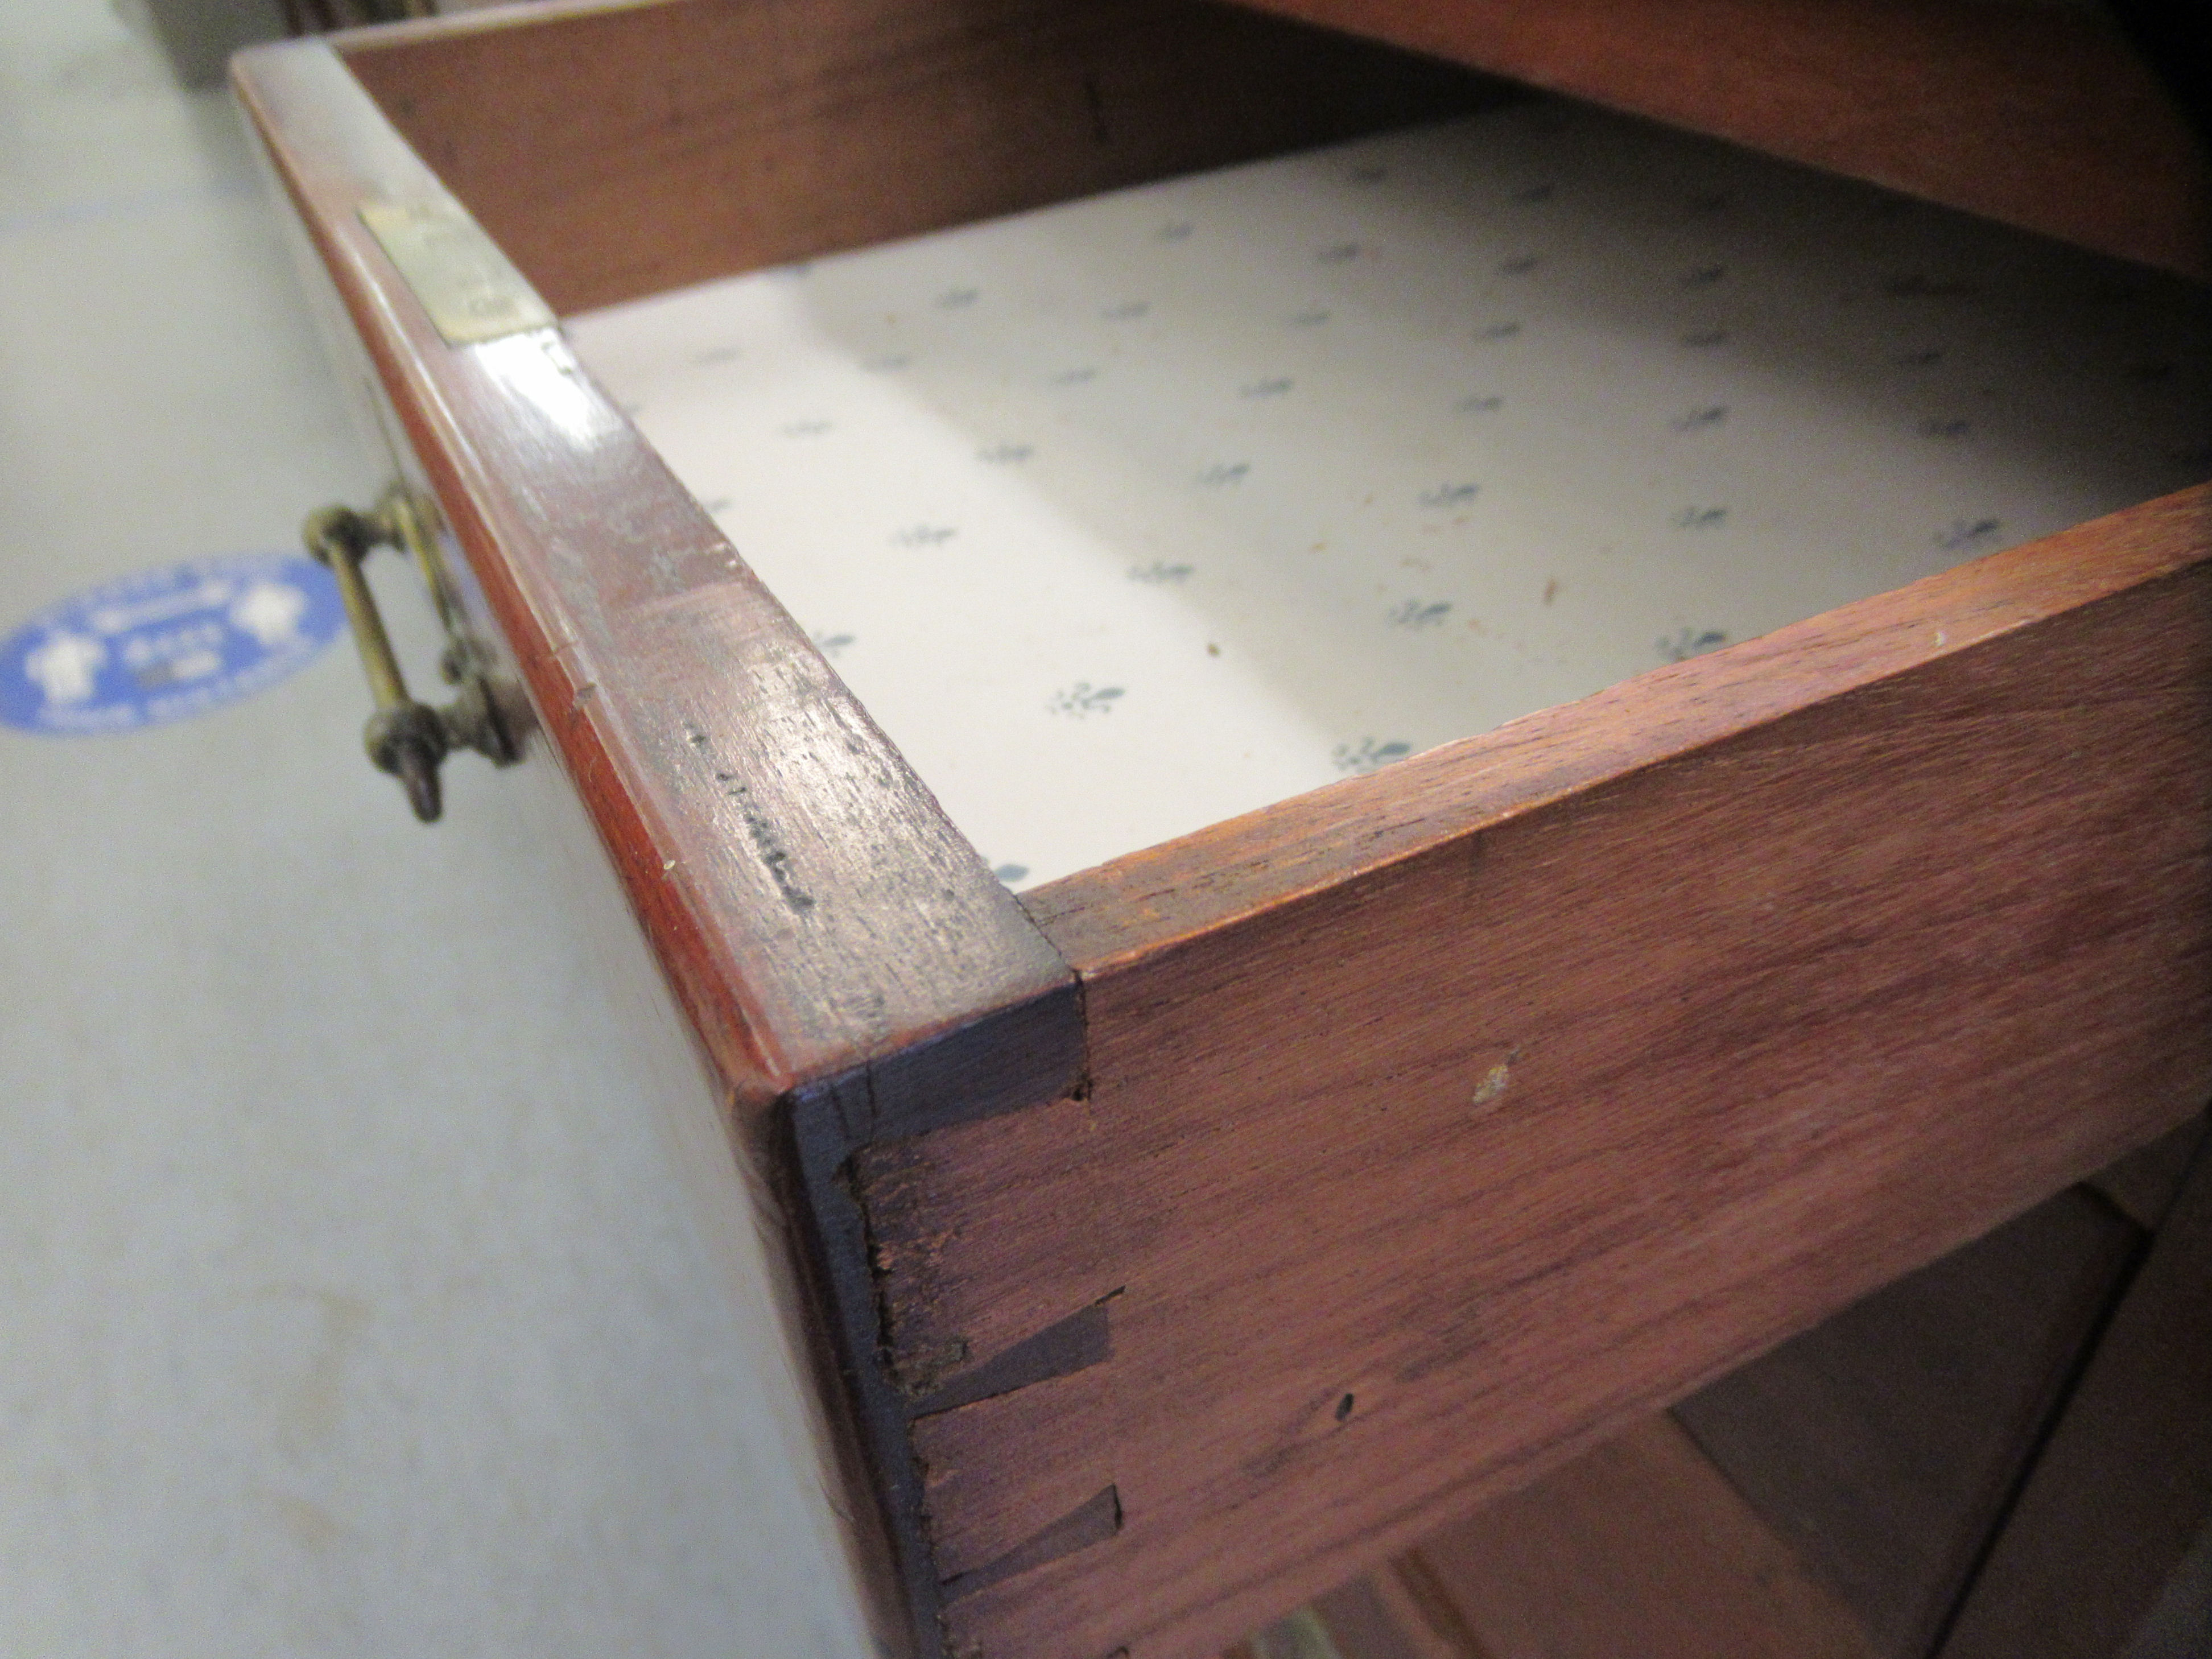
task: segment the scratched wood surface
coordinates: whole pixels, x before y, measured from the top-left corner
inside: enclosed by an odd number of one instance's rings
[[[1027,915],[1000,890],[826,666],[550,330],[447,349],[356,217],[368,197],[444,191],[338,57],[312,45],[249,58],[240,88],[456,530],[538,711],[725,1086],[751,1169],[799,1170],[822,1334],[842,1342],[854,1461],[935,1543],[893,1560],[926,1647],[941,1597],[952,1640],[989,1654],[1194,1656],[2178,1120],[2203,1088],[2204,493],[2153,505],[1043,890]],[[349,41],[356,64],[471,186],[525,266],[567,306],[1353,130],[1474,94],[1332,43],[1190,9],[1007,4],[840,10],[853,56],[824,59],[812,9],[658,0],[599,15],[560,7],[453,30],[486,56],[404,70],[434,32]],[[645,201],[638,169],[738,201],[698,260],[611,236]],[[752,145],[681,88],[761,64],[787,72],[756,88],[770,136]],[[632,94],[582,120],[571,93],[605,61]],[[567,28],[553,103],[532,110],[531,53]],[[719,54],[687,54],[679,16],[730,28]],[[562,148],[530,167],[471,122]],[[1206,78],[1263,40],[1252,80]]]
[[[1940,1652],[1941,1659],[2100,1659],[2123,1652],[2212,1518],[2212,1158],[2198,1152],[2186,1185],[2169,1212]]]
[[[1859,1618],[1878,1652],[1895,1659],[1921,1659],[1932,1650],[2142,1244],[2143,1231],[2078,1188],[2059,1194],[1972,1244],[1893,1284],[1677,1405],[1674,1411],[1702,1449],[1796,1555],[1836,1589]]]
[[[755,1113],[799,1080],[834,1075],[1036,998],[1066,997],[1066,969],[775,600],[550,328],[473,346],[447,347],[356,215],[364,199],[444,193],[330,49],[307,43],[247,58],[240,88],[428,472],[522,672],[547,740],[589,805],[636,907],[742,1110]]]
[[[2212,198],[2203,152],[2168,95],[2112,23],[2091,10],[1929,0],[1251,0],[1264,9],[1370,35],[1935,200],[2100,250],[2200,276],[2212,275]]]
[[[239,67],[238,87],[298,216],[330,275],[399,424],[393,441],[416,457],[467,556],[475,587],[526,688],[539,737],[580,799],[718,1080],[757,1225],[770,1241],[788,1341],[821,1401],[819,1480],[834,1492],[881,1638],[894,1647],[934,1645],[933,1582],[920,1539],[888,1531],[875,1498],[906,1464],[902,1424],[870,1407],[865,1345],[856,1352],[848,1312],[873,1305],[864,1250],[809,1257],[830,1235],[786,1230],[788,1215],[809,1206],[788,1145],[795,1113],[828,1091],[842,1103],[830,1121],[836,1135],[857,1137],[1051,1097],[1080,1073],[1079,1012],[1071,973],[808,642],[550,328],[460,348],[446,344],[357,216],[364,200],[441,198],[441,189],[326,46],[313,42],[252,53]]]
[[[2203,489],[2117,515],[1037,890],[1030,908],[1085,980],[1091,1088],[1048,1107],[874,1146],[859,1158],[897,1374],[921,1389],[1094,1306],[1110,1326],[1106,1358],[915,1425],[958,1642],[1028,1659],[1203,1654],[1640,1413],[1678,1395],[2085,1175],[2197,1109],[2212,1080],[2212,960],[2204,948],[2212,775],[2212,577]]]
[[[1193,0],[945,0],[924,6],[890,0],[653,0],[624,7],[554,8],[541,17],[471,20],[349,37],[348,61],[415,147],[562,313],[743,270],[883,240],[1479,106],[1500,92],[1463,70],[1295,23]]]

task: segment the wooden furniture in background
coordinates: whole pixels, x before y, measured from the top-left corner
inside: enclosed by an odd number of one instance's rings
[[[2197,1651],[2212,1620],[2212,1592],[2191,1564],[2212,1515],[2212,1359],[2208,1359],[2204,1222],[2212,1182],[2201,1121],[1877,1294],[1718,1382],[1257,1633],[1229,1659],[1668,1659],[1828,1654],[1865,1659],[2118,1659]],[[2115,1188],[2136,1200],[2130,1213],[2109,1200]]]

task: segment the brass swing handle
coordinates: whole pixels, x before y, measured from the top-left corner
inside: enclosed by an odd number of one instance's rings
[[[302,533],[308,551],[330,568],[336,578],[376,708],[363,730],[364,746],[374,765],[398,778],[418,820],[434,823],[441,813],[441,763],[454,749],[472,749],[503,766],[520,757],[515,721],[494,690],[485,648],[466,630],[455,587],[434,536],[434,507],[404,485],[394,484],[369,513],[339,505],[319,509],[307,519]],[[428,587],[449,641],[441,664],[445,678],[458,689],[454,700],[444,708],[433,708],[411,697],[361,566],[377,546],[390,546],[413,557]]]

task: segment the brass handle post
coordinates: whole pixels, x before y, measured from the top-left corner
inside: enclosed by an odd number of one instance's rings
[[[307,519],[302,535],[308,551],[331,569],[337,583],[375,708],[363,731],[364,748],[374,766],[398,778],[417,819],[435,822],[443,810],[440,766],[455,747],[471,747],[503,765],[519,757],[520,749],[485,674],[483,648],[463,632],[458,603],[422,502],[403,486],[394,486],[372,514],[338,505],[319,509]],[[386,544],[412,555],[428,581],[449,640],[445,667],[461,693],[452,705],[439,710],[412,697],[362,567],[370,551]]]

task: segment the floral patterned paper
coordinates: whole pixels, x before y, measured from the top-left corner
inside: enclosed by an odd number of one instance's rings
[[[1553,101],[1103,196],[940,234],[697,287],[572,319],[573,341],[1010,884],[1045,880],[2196,481],[2212,470],[2205,332],[2185,285],[1987,223],[1650,125]]]

